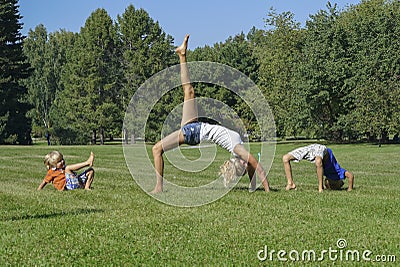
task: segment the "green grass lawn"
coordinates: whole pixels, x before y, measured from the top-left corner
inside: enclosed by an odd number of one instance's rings
[[[36,145],[28,147],[0,146],[0,266],[33,265],[124,266],[150,265],[155,266],[196,266],[200,265],[231,266],[266,266],[287,264],[278,260],[278,251],[282,250],[280,257],[286,258],[290,264],[298,251],[301,265],[333,264],[357,266],[370,263],[361,259],[362,253],[369,250],[366,256],[372,260],[381,259],[389,262],[376,264],[393,265],[395,255],[400,262],[400,224],[399,145],[385,145],[381,147],[369,144],[345,145],[330,145],[341,165],[355,174],[355,188],[352,192],[340,191],[327,191],[318,194],[315,167],[306,161],[292,164],[294,178],[299,190],[287,192],[283,189],[286,183],[281,160],[283,154],[303,144],[277,144],[275,158],[268,176],[273,192],[266,193],[261,190],[251,193],[247,192],[248,177],[243,178],[234,189],[222,198],[210,204],[191,208],[181,208],[167,205],[146,194],[134,181],[126,165],[122,147],[118,145],[49,147]],[[95,166],[96,174],[92,191],[77,190],[66,192],[58,192],[49,184],[41,191],[35,191],[45,175],[43,158],[52,149],[59,149],[69,163],[86,160],[91,150],[96,154]],[[190,177],[167,165],[166,174],[189,183]],[[360,261],[346,259],[347,250],[360,252]],[[312,250],[316,252],[316,259],[302,260],[302,252]],[[337,242],[340,238],[347,241],[346,248],[338,248]],[[218,164],[210,166],[210,173],[218,171]],[[267,257],[263,262],[259,258],[264,255],[267,247]],[[218,150],[222,160],[226,154]],[[317,262],[318,258],[324,258],[323,263]],[[209,179],[210,174],[206,174],[204,179]]]

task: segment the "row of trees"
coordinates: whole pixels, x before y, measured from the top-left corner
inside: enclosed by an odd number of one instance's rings
[[[99,137],[102,144],[107,137],[121,136],[122,126],[125,110],[135,89],[153,74],[174,63],[172,37],[164,33],[158,23],[152,20],[143,9],[136,10],[132,5],[127,8],[122,16],[118,16],[117,21],[113,21],[104,9],[98,9],[92,13],[79,33],[74,33],[63,31],[48,34],[45,27],[41,25],[30,31],[24,43],[24,51],[34,69],[34,73],[25,83],[29,90],[29,100],[33,105],[30,115],[33,121],[34,135],[40,135],[45,131],[50,131],[53,137],[62,143],[87,143],[90,139],[94,144]]]
[[[30,131],[31,125],[30,120],[25,116],[30,107],[24,99],[27,93],[26,87],[22,86],[20,82],[29,76],[30,72],[30,68],[22,51],[22,47],[23,37],[20,33],[22,26],[19,22],[21,16],[19,15],[16,0],[0,1],[0,144],[7,143],[13,143],[28,144],[31,142]]]
[[[195,49],[188,54],[189,61],[209,61],[222,63],[241,71],[257,84],[266,98],[274,114],[278,137],[283,138],[305,136],[311,138],[325,138],[338,141],[383,138],[400,132],[400,38],[400,2],[393,0],[363,0],[360,4],[341,10],[328,2],[326,9],[312,15],[303,29],[290,11],[278,14],[271,9],[265,21],[265,29],[253,29],[247,34],[242,33],[229,38],[224,42]],[[0,89],[17,94],[10,98],[18,102],[21,108],[32,107],[27,114],[32,121],[33,135],[42,136],[48,131],[59,143],[86,143],[121,136],[124,114],[130,100],[138,87],[154,74],[178,62],[174,54],[173,39],[142,9],[136,9],[131,4],[114,22],[103,8],[92,13],[78,34],[60,30],[50,34],[42,24],[29,32],[23,43],[23,54],[18,55],[27,58],[32,68],[29,79],[26,64],[20,64],[21,70],[11,67],[18,75],[13,76],[12,83],[7,84],[3,75]],[[242,119],[250,132],[257,133],[257,123],[245,102],[228,90],[209,84],[197,84],[199,95],[216,99],[232,107]],[[168,113],[182,101],[181,89],[171,91],[159,100],[151,112],[147,125],[146,136],[147,141],[156,141],[159,137],[163,123]],[[3,130],[6,120],[13,110],[1,105],[1,142],[22,142],[18,134],[6,136],[8,132]],[[20,48],[23,38],[18,34],[20,17],[14,10],[15,40],[0,43],[8,48],[13,41]],[[3,103],[9,102],[10,96],[4,93]],[[15,6],[17,0],[8,0],[10,6]],[[4,54],[7,49],[0,47]],[[20,57],[17,62],[25,62]],[[3,68],[8,68],[6,60]],[[1,53],[0,59],[7,56]]]

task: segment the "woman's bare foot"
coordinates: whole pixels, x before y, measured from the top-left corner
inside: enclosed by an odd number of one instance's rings
[[[88,162],[88,166],[91,167],[93,166],[94,160],[94,154],[92,151],[87,161]]]
[[[296,186],[293,182],[293,184],[288,184],[286,187],[286,189],[287,191],[292,190],[297,190]]]
[[[265,193],[266,192],[270,192],[270,189],[269,184],[267,178],[264,178],[261,182],[264,188]]]
[[[157,186],[153,189],[154,190],[149,193],[152,194],[156,194],[164,192],[163,191],[163,189]]]
[[[178,47],[177,47],[175,51],[176,51],[176,53],[180,56],[185,56],[186,54],[187,47],[189,36],[188,34],[187,34],[184,39],[183,43]]]

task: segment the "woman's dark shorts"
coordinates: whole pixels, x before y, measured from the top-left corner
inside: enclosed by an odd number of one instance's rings
[[[186,124],[182,128],[182,132],[184,136],[184,143],[190,145],[196,145],[200,143],[200,138],[201,122],[194,122]]]

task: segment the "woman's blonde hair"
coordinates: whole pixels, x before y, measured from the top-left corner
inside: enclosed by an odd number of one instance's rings
[[[56,167],[57,163],[61,161],[63,159],[63,155],[58,151],[52,151],[45,156],[44,163],[48,169]]]
[[[240,158],[235,157],[225,161],[223,165],[220,166],[220,170],[219,174],[224,180],[224,185],[226,188],[229,184],[229,183],[242,176],[245,175],[246,171],[246,165],[241,162]]]

